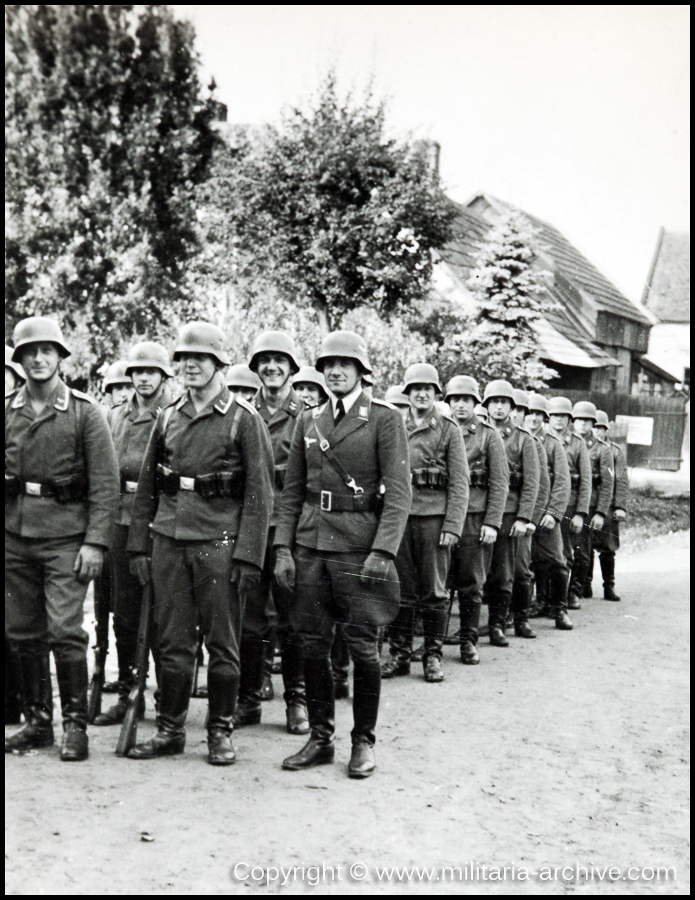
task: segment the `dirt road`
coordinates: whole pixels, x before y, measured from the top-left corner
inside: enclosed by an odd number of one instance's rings
[[[228,769],[214,769],[204,762],[203,701],[193,701],[185,756],[141,763],[114,757],[115,730],[91,729],[91,760],[79,765],[60,764],[55,750],[6,757],[6,882],[8,894],[131,894],[406,893],[683,894],[689,888],[689,677],[689,533],[655,538],[645,550],[618,558],[622,603],[587,600],[572,633],[558,633],[549,621],[540,620],[538,641],[516,640],[507,650],[481,645],[481,666],[461,667],[452,648],[446,648],[446,682],[427,686],[418,673],[383,685],[377,750],[378,772],[364,783],[346,779],[351,712],[348,700],[337,704],[337,764],[302,773],[283,773],[278,763],[304,741],[285,734],[281,699],[264,705],[264,725],[237,733],[238,764]],[[459,866],[456,870],[387,877],[377,866]],[[542,866],[596,866],[592,882],[567,870],[555,879]],[[251,867],[285,867],[277,879]],[[657,867],[672,867],[668,880],[657,880]],[[504,881],[495,878],[495,867],[511,866]],[[618,867],[617,881],[606,880],[606,866]],[[151,731],[152,713],[139,733]]]

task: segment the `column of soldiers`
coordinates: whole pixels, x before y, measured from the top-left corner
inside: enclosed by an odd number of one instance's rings
[[[281,763],[289,771],[334,762],[335,699],[349,696],[348,671],[353,662],[350,778],[373,774],[381,680],[410,674],[416,617],[422,620],[424,682],[444,681],[443,653],[453,598],[458,597],[460,660],[468,666],[480,663],[481,605],[487,604],[489,644],[508,648],[507,628],[523,640],[536,638],[528,619],[549,614],[560,631],[573,629],[568,613],[589,592],[594,549],[598,549],[606,599],[616,600],[615,557],[626,506],[625,462],[618,445],[607,443],[608,419],[590,403],[525,393],[503,380],[490,381],[482,394],[475,379],[461,373],[442,389],[436,368],[423,362],[407,368],[404,384],[390,387],[385,401],[375,398],[366,344],[358,334],[339,330],[326,336],[314,366],[300,367],[293,339],[283,331],[259,334],[247,363],[231,366],[222,331],[211,323],[190,322],[180,330],[173,354],[184,390],[171,390],[174,371],[166,347],[141,341],[107,371],[103,386],[112,406],[105,414],[96,401],[64,384],[59,363],[71,353],[54,319],[33,316],[16,325],[13,348],[6,348],[6,646],[12,666],[6,669],[6,721],[20,683],[24,726],[6,740],[6,752],[54,744],[50,653],[54,658],[63,716],[62,760],[87,758],[87,637],[82,608],[90,579],[109,596],[118,665],[117,702],[92,720],[97,727],[122,723],[135,679],[137,634],[141,608],[151,593],[154,624],[150,637],[156,683],[156,733],[127,754],[136,760],[183,753],[200,633],[207,649],[208,763],[225,767],[235,762],[232,730],[261,723],[263,690],[276,642],[280,653],[288,734],[308,736],[304,746]],[[384,640],[389,650],[383,666],[379,658]]]

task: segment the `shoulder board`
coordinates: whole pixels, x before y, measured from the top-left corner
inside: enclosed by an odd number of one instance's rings
[[[457,423],[452,414],[450,413],[443,412],[439,414],[441,415],[442,419],[458,427]]]
[[[93,405],[97,405],[97,401],[91,396],[79,390],[74,388],[69,388],[70,392],[75,398],[92,403]]]
[[[181,395],[174,398],[167,403],[162,405],[161,410],[177,406],[182,402],[180,401],[185,401],[185,395]]]
[[[490,430],[495,430],[493,426],[485,420],[479,419],[477,424],[481,427],[486,428]]]
[[[379,400],[375,398],[372,398],[372,403],[377,403],[380,405],[385,406],[396,411],[398,411],[397,407],[389,402],[384,400]]]
[[[242,397],[237,395],[236,400],[237,404],[248,412],[254,416],[258,415],[256,408],[250,403]]]

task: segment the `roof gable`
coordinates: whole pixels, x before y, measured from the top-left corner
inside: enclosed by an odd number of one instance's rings
[[[643,304],[663,322],[684,324],[690,322],[690,235],[667,232],[662,227],[643,297]]]

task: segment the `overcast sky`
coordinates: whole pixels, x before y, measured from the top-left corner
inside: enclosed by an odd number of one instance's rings
[[[395,129],[438,141],[442,146],[441,169],[447,193],[460,202],[483,190],[554,224],[630,298],[639,301],[661,226],[669,230],[689,232],[689,8],[685,6],[273,6],[201,6],[172,7],[194,23],[206,79],[213,74],[232,123],[276,122],[283,106],[301,104],[314,90],[329,66],[335,66],[342,84],[362,86],[373,73],[379,94],[391,97],[391,124]]]

